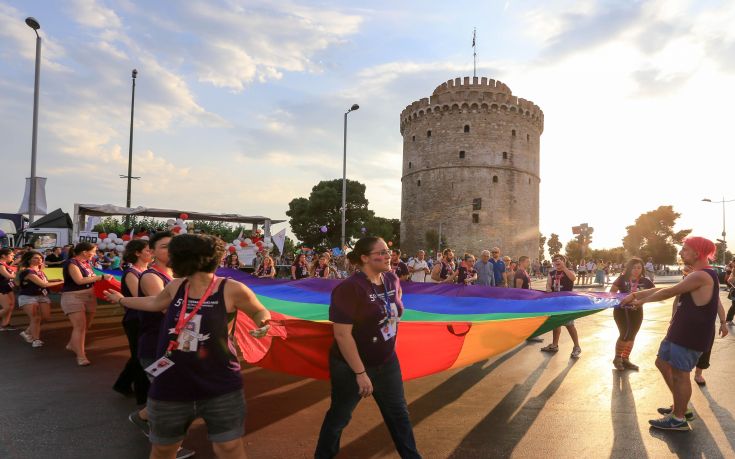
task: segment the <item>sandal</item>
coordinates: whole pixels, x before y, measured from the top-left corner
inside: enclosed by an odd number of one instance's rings
[[[694,380],[699,386],[705,386],[706,384],[706,380],[702,377],[698,378],[695,375]]]
[[[559,348],[558,345],[550,344],[540,349],[540,351],[545,352],[555,353],[558,352]]]
[[[77,358],[77,362],[78,366],[89,366],[91,363],[86,357],[84,358]]]

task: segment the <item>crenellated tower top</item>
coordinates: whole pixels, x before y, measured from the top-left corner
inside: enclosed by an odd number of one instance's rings
[[[479,112],[497,111],[526,118],[538,127],[539,132],[543,132],[543,124],[544,118],[543,111],[531,101],[513,96],[509,87],[502,82],[484,77],[465,77],[446,81],[436,88],[430,98],[423,98],[407,106],[400,115],[400,130],[402,134],[407,126],[413,121],[425,115],[455,111],[473,110]]]

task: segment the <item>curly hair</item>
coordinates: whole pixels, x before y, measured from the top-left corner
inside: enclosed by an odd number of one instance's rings
[[[136,239],[128,242],[125,248],[123,255],[123,261],[126,263],[135,264],[138,260],[138,253],[141,252],[149,246],[148,241],[140,239]]]
[[[225,252],[225,243],[219,238],[214,236],[201,234],[183,234],[172,238],[168,248],[171,267],[177,277],[184,277],[199,272],[211,273],[215,272],[221,261]]]

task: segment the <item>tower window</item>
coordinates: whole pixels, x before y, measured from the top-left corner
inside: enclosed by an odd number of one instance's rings
[[[527,142],[530,141],[530,136],[531,135],[527,134]]]
[[[427,132],[427,137],[428,137],[430,138],[432,133],[431,129],[430,131],[429,129]]]
[[[464,125],[464,133],[469,133],[470,131],[470,126],[468,125]]]
[[[528,184],[531,184],[531,180],[529,177],[528,182]]]
[[[472,205],[473,207],[473,211],[477,211],[481,210],[482,203],[482,199],[480,198],[474,198],[473,201]]]
[[[492,178],[493,183],[498,183],[498,176],[493,176],[493,180]]]
[[[474,213],[472,215],[472,223],[475,224],[479,223],[479,215],[480,214]]]
[[[465,157],[465,151],[459,151],[459,157],[460,159],[464,159]]]
[[[508,154],[507,152],[503,152],[502,155],[503,159],[506,160],[508,159]]]
[[[412,141],[415,141],[416,140],[416,136],[414,134],[412,137]]]
[[[516,135],[516,130],[512,130],[512,136],[515,137]]]
[[[418,180],[417,182],[417,186],[420,187],[421,185],[421,180]]]
[[[408,167],[410,170],[412,167],[412,162],[409,162]]]

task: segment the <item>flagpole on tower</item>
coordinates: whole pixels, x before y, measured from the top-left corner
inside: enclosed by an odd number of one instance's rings
[[[473,77],[476,77],[476,48],[476,28],[474,28],[473,31],[473,38],[472,42],[473,52]]]

